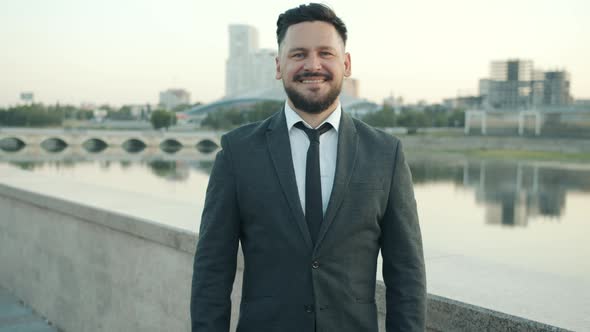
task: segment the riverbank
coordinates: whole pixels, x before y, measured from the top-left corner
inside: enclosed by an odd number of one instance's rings
[[[513,160],[549,161],[580,163],[590,163],[590,140],[584,139],[544,138],[510,137],[457,136],[448,136],[429,134],[422,135],[404,135],[398,136],[408,154],[421,156],[434,154],[438,157],[446,155],[450,158],[461,157],[472,159]]]

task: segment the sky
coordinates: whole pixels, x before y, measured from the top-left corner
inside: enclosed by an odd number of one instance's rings
[[[192,102],[211,102],[224,96],[225,64],[228,54],[228,25],[233,24],[248,24],[258,28],[261,48],[276,48],[275,33],[277,15],[303,2],[287,0],[263,0],[259,1],[229,0],[205,1],[199,0],[0,0],[0,107],[18,104],[21,91],[33,91],[37,102],[69,104],[91,103],[115,105],[157,103],[159,92],[171,88],[184,88],[190,92]],[[418,0],[410,1],[388,0],[332,0],[322,2],[334,9],[347,25],[349,32],[348,50],[352,59],[352,77],[360,80],[360,96],[379,103],[392,94],[410,103],[420,100],[439,102],[444,98],[477,93],[479,79],[489,76],[490,61],[516,58],[533,60],[535,67],[546,70],[565,69],[571,73],[571,92],[574,98],[590,99],[590,2],[586,0]]]

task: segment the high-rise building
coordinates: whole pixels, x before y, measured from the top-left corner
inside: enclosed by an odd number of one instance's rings
[[[226,63],[226,86],[225,93],[226,97],[235,97],[241,95],[247,94],[253,91],[259,91],[269,89],[275,87],[279,84],[275,79],[275,58],[277,55],[277,51],[266,49],[259,49],[258,44],[258,32],[254,27],[246,25],[229,25],[229,56]]]
[[[529,60],[512,59],[505,61],[492,61],[490,68],[490,77],[487,100],[487,104],[493,108],[498,109],[524,109],[530,107],[531,103],[531,92],[532,88],[531,83],[533,75],[533,62]]]
[[[561,71],[548,71],[544,73],[543,95],[543,105],[557,106],[564,105],[568,105],[572,104],[573,99],[570,94],[570,80],[569,73],[563,70]]]
[[[531,60],[512,59],[505,61],[493,61],[490,66],[490,79],[497,81],[529,81],[532,79],[533,69],[533,63]]]
[[[229,59],[244,57],[258,50],[259,47],[258,42],[258,32],[255,27],[250,26],[246,25],[229,25]]]
[[[488,96],[490,88],[490,84],[491,80],[488,78],[483,78],[479,80],[479,95],[484,98],[485,98]]]
[[[504,61],[493,61],[490,66],[490,78],[480,80],[479,88],[484,107],[488,109],[507,110],[511,111],[534,108],[570,105],[571,103],[569,74],[565,71],[545,71],[535,69],[531,60],[512,59]]]
[[[185,90],[181,89],[168,89],[168,90],[160,92],[159,97],[159,104],[168,110],[171,110],[180,105],[186,104],[190,104],[190,93]]]
[[[541,107],[543,106],[543,99],[544,87],[545,83],[544,81],[545,77],[545,73],[541,70],[533,70],[533,74],[531,84],[531,103],[534,108]]]

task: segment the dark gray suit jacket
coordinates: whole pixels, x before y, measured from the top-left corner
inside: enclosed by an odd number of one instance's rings
[[[390,135],[374,129],[343,112],[340,124],[336,170],[332,193],[315,248],[312,244],[298,195],[284,110],[262,122],[241,127],[223,136],[222,149],[218,154],[210,177],[195,258],[191,303],[192,332],[228,332],[230,317],[230,296],[236,271],[238,241],[244,253],[244,273],[238,332],[366,332],[378,331],[375,285],[379,250],[383,258],[383,279],[386,285],[387,331],[424,331],[426,296],[425,273],[421,238],[410,172],[399,141]]]

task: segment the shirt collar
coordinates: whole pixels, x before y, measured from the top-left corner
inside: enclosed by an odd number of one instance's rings
[[[289,132],[297,122],[302,121],[307,127],[312,128],[309,124],[302,119],[289,105],[286,100],[284,110],[285,110],[285,114],[287,125]],[[341,120],[341,115],[342,111],[340,102],[339,101],[336,108],[325,121],[320,124],[320,126],[327,122],[331,124],[333,128],[338,132],[340,120]]]

